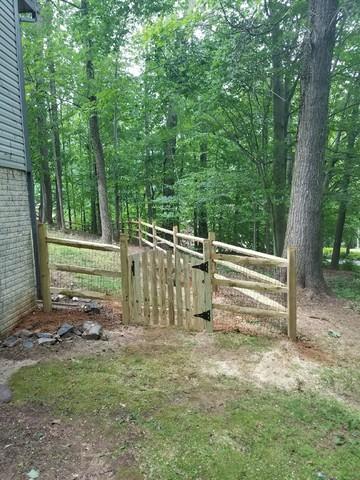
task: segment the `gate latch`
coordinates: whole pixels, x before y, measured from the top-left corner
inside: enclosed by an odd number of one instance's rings
[[[211,318],[210,310],[197,314],[195,314],[194,317],[197,317],[203,319],[210,322]]]
[[[205,262],[197,265],[192,266],[193,269],[198,269],[204,272],[208,273],[209,269],[208,268],[208,261]]]
[[[135,276],[135,262],[136,261],[132,260],[131,267],[131,272],[132,276]]]

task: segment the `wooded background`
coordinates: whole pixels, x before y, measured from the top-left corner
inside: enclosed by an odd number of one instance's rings
[[[301,285],[322,289],[321,250],[323,245],[334,246],[333,267],[338,265],[341,242],[354,246],[359,228],[359,82],[360,60],[359,29],[360,3],[349,0],[249,0],[245,1],[97,0],[42,0],[40,22],[23,26],[26,87],[31,150],[36,187],[37,208],[42,222],[101,235],[104,242],[118,239],[121,229],[131,219],[141,217],[167,227],[177,224],[199,236],[206,237],[210,229],[222,241],[280,255],[288,243],[298,248],[298,279]]]

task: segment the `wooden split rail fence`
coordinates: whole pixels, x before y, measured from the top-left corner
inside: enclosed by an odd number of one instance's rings
[[[45,311],[51,311],[50,268],[62,271],[92,275],[120,277],[124,324],[135,324],[171,326],[175,325],[190,329],[213,331],[213,314],[215,310],[254,317],[287,319],[288,336],[292,339],[296,340],[296,265],[295,250],[289,247],[287,259],[217,241],[213,233],[206,239],[186,233],[179,232],[176,226],[171,230],[139,220],[134,222],[137,232],[136,237],[142,250],[134,253],[129,252],[128,236],[122,233],[119,246],[53,237],[48,235],[45,225],[39,225],[39,240],[41,283],[41,290]],[[49,264],[48,244],[52,244],[105,251],[119,252],[121,266],[120,271],[63,264]],[[229,304],[216,301],[214,293],[220,287],[229,287],[252,301],[256,306],[250,306],[239,303]],[[275,268],[285,270],[281,278],[286,278],[286,282],[253,269]],[[247,279],[230,278],[218,272],[219,268],[226,271],[233,271]],[[286,293],[286,307],[274,299],[274,294]],[[80,296],[82,292],[70,292]]]

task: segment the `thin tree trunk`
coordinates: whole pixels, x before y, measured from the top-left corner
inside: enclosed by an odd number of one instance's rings
[[[273,197],[273,223],[274,245],[276,255],[281,255],[283,250],[286,230],[286,197],[287,175],[287,148],[286,144],[288,123],[289,107],[288,93],[286,88],[281,55],[283,46],[282,30],[280,28],[279,21],[274,21],[271,34],[272,40],[272,88],[273,110],[273,166],[272,170],[274,194]],[[271,17],[276,16],[276,2],[268,2],[271,9]]]
[[[206,201],[203,197],[201,190],[200,193],[200,199],[198,203],[196,211],[197,235],[204,238],[208,238],[208,227],[207,208]],[[208,162],[208,147],[206,142],[202,142],[200,146],[200,166],[203,173],[206,170]]]
[[[61,150],[59,126],[59,120],[57,100],[57,92],[55,80],[55,68],[54,64],[51,60],[48,65],[50,76],[50,110],[51,126],[53,145],[53,155],[55,167],[56,189],[56,218],[58,229],[64,229],[65,224],[64,219],[63,197],[62,176],[62,165]]]
[[[165,198],[164,215],[164,225],[168,228],[172,228],[172,226],[177,224],[176,213],[176,209],[174,203],[174,198],[175,192],[174,188],[175,182],[175,164],[176,140],[177,114],[172,104],[170,102],[168,110],[166,121],[167,132],[168,138],[165,143],[164,152],[163,177],[163,194]]]
[[[49,157],[47,141],[47,133],[46,120],[44,106],[39,106],[37,119],[38,133],[39,150],[41,162],[40,176],[41,180],[41,208],[40,210],[41,214],[40,218],[42,223],[47,223],[51,225],[53,223],[52,218],[52,201],[51,180],[49,164]]]
[[[302,100],[298,133],[298,140],[295,158],[286,240],[286,246],[293,246],[297,248],[297,279],[300,286],[307,287],[317,292],[325,290],[325,283],[322,272],[322,265],[321,212],[324,176],[324,154],[327,136],[328,102],[330,86],[330,70],[335,38],[338,0],[309,0],[310,34],[306,44],[304,75],[302,81]]]
[[[97,98],[93,91],[94,86],[95,74],[93,62],[90,56],[91,54],[91,40],[87,39],[86,44],[88,58],[86,62],[86,72],[89,88],[89,93],[88,97],[90,104],[89,130],[91,142],[95,157],[96,164],[99,205],[102,239],[103,243],[112,243],[112,230],[109,210],[105,164],[104,152],[100,134],[99,120],[97,110]],[[88,16],[88,0],[81,0],[81,7],[83,15]]]

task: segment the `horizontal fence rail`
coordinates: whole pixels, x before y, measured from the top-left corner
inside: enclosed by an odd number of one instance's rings
[[[210,232],[207,239],[185,232],[180,232],[177,226],[169,229],[139,219],[132,222],[136,231],[135,236],[142,250],[134,254],[129,252],[128,235],[121,233],[119,245],[108,244],[48,235],[46,225],[39,224],[39,245],[41,292],[45,311],[51,311],[51,271],[108,279],[121,282],[121,291],[124,323],[130,323],[135,318],[137,323],[144,318],[144,324],[162,324],[162,317],[167,318],[167,325],[192,325],[198,316],[208,332],[213,330],[213,310],[231,313],[240,316],[287,319],[287,331],[290,338],[296,340],[296,257],[294,248],[289,248],[287,258],[283,258],[215,240],[215,233]],[[65,258],[49,258],[49,245],[91,250],[118,255],[119,264],[106,263],[77,265]],[[86,291],[84,296],[96,298],[107,297],[103,293]],[[63,292],[79,296],[81,292],[69,288]],[[234,293],[225,298],[220,295],[227,289]],[[151,249],[159,255],[150,254],[145,246]]]

